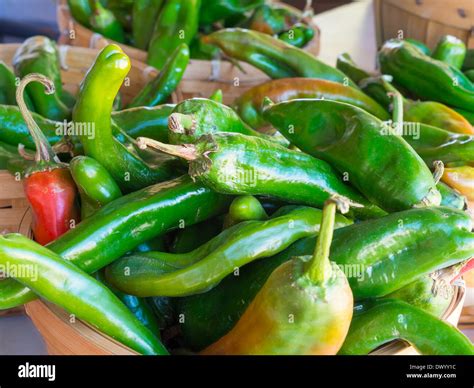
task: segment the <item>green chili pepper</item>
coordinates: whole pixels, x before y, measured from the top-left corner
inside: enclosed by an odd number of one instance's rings
[[[224,222],[224,228],[227,228],[241,222],[255,220],[264,220],[268,218],[268,216],[265,210],[258,199],[250,195],[246,195],[237,197],[233,200],[229,208],[229,212],[226,216]]]
[[[431,51],[429,47],[427,46],[422,42],[418,40],[410,38],[406,38],[405,41],[411,44],[421,51],[424,54],[429,56],[431,55]]]
[[[472,81],[470,82],[474,82],[474,69],[470,69],[472,70],[467,70],[463,73]]]
[[[466,54],[462,68],[463,71],[474,69],[474,49],[468,49],[466,53]]]
[[[132,191],[176,176],[176,163],[172,158],[160,156],[154,160],[143,158],[134,149],[132,144],[125,146],[115,139],[113,135],[111,116],[113,101],[122,83],[130,68],[130,60],[117,45],[109,45],[101,51],[93,65],[89,70],[82,84],[73,114],[74,124],[92,127],[94,131],[94,137],[87,134],[80,134],[79,137],[84,148],[85,154],[94,158],[110,172],[123,191]]]
[[[223,104],[223,93],[221,89],[217,89],[209,96],[209,100],[211,100],[221,104]]]
[[[3,61],[0,61],[0,104],[9,105],[16,105],[16,93],[17,81],[12,71],[7,67]],[[35,112],[34,106],[27,92],[25,90],[24,99],[26,104],[29,110]]]
[[[167,354],[166,350],[157,338],[135,318],[113,293],[97,281],[71,263],[63,260],[60,256],[19,234],[9,234],[0,237],[0,260],[8,275],[14,275],[16,279],[42,297],[64,308],[122,343],[143,354]],[[16,271],[9,273],[8,269],[10,265],[14,267],[22,265],[34,270],[37,276],[23,275]]]
[[[112,113],[112,119],[117,125],[120,128],[133,138],[136,138],[142,136],[152,138],[159,141],[168,142],[168,119],[176,105],[172,104],[164,104],[153,107],[143,107],[131,108]]]
[[[353,312],[353,296],[344,272],[335,264],[328,260],[335,220],[336,204],[328,201],[323,210],[319,236],[313,255],[294,258],[275,269],[232,330],[223,337],[205,349],[201,354],[210,355],[230,355],[267,354],[271,355],[292,354],[325,355],[336,354],[341,347],[348,331]]]
[[[113,12],[108,9],[103,7],[99,0],[89,0],[89,4],[91,9],[91,16],[89,20],[89,23],[93,30],[107,38],[108,38],[120,43],[125,43],[125,34],[122,26],[115,16]]]
[[[443,244],[450,247],[451,255],[456,251],[461,240],[455,241],[459,234],[465,234],[471,230],[472,224],[469,215],[463,212],[445,208],[421,208],[397,213],[375,220],[366,221],[348,226],[339,223],[340,229],[335,230],[331,253],[332,259],[343,267],[348,275],[352,271],[353,284],[368,285],[372,282],[372,276],[364,276],[360,283],[355,276],[361,275],[363,270],[368,274],[374,269],[381,274],[376,281],[380,284],[390,284],[394,291],[416,281],[419,277],[451,264],[449,257],[443,257],[442,249],[432,234],[440,235],[444,230]],[[201,349],[225,335],[237,322],[275,268],[294,257],[311,254],[315,243],[314,238],[306,238],[298,241],[282,252],[270,258],[253,262],[240,269],[239,276],[229,275],[215,288],[205,293],[184,298],[178,301],[177,312],[186,318],[180,325],[186,344],[194,349]],[[429,270],[417,267],[426,260],[433,262]],[[418,259],[418,255],[431,243],[431,247],[423,258]],[[410,279],[406,279],[404,272],[407,267],[411,273]],[[387,277],[390,273],[394,278]]]
[[[343,103],[332,101],[308,99],[284,102],[268,106],[264,112],[264,117],[292,143],[303,151],[323,159],[335,167],[342,174],[347,174],[350,182],[375,204],[388,211],[396,211],[418,206],[439,205],[441,198],[430,171],[423,161],[401,137],[391,134],[381,121],[359,108]]]
[[[425,55],[410,44],[403,41],[395,40],[388,40],[383,46],[378,56],[382,72],[393,76],[396,83],[401,85],[414,94],[424,99],[438,101],[460,108],[468,110],[473,110],[474,102],[474,84],[459,70],[443,62],[432,58]]]
[[[128,106],[130,108],[140,106],[147,106],[152,107],[166,102],[181,80],[183,76],[189,61],[189,49],[187,45],[183,43],[178,46],[166,61],[158,76],[146,84],[142,90],[138,94],[131,102]]]
[[[438,42],[432,54],[433,58],[444,62],[460,70],[465,60],[466,52],[466,46],[463,41],[454,36],[450,35],[444,35]]]
[[[335,82],[318,79],[292,78],[274,80],[252,87],[235,100],[233,106],[236,111],[244,121],[254,128],[259,128],[265,125],[265,121],[262,116],[262,104],[266,96],[275,102],[279,102],[304,98],[320,98],[349,103],[350,104],[361,108],[383,120],[387,120],[389,116],[385,109],[365,94],[358,90]]]
[[[71,174],[78,188],[81,199],[81,220],[85,219],[94,213],[100,208],[112,201],[122,196],[120,189],[106,169],[102,165],[92,158],[85,156],[77,156],[71,160],[70,165]]]
[[[86,27],[90,27],[90,19],[92,15],[92,11],[89,4],[89,0],[67,0],[69,9],[74,19],[84,26]]]
[[[61,121],[70,117],[71,113],[69,109],[62,100],[63,93],[58,50],[55,42],[44,36],[35,36],[26,39],[16,52],[13,60],[13,64],[16,74],[22,78],[31,73],[38,73],[42,74],[54,82],[55,92],[49,95],[44,93],[43,86],[37,83],[33,83],[27,87],[28,94],[32,101],[36,111],[43,116],[50,119]]]
[[[220,280],[240,267],[254,260],[274,255],[287,247],[300,238],[315,234],[321,218],[321,211],[316,209],[301,207],[293,210],[284,215],[265,221],[247,221],[234,226],[227,230],[227,239],[223,240],[220,236],[214,238],[221,241],[220,245],[214,250],[196,262],[170,273],[163,273],[163,260],[152,261],[148,257],[144,260],[138,257],[126,257],[119,260],[107,267],[106,274],[107,280],[122,291],[139,296],[181,296],[190,295],[206,291],[216,286]]]
[[[299,21],[303,18],[302,13],[296,9],[283,4],[264,4],[256,8],[248,22],[244,23],[244,27],[249,29],[270,35],[276,35],[284,32],[288,30]]]
[[[184,176],[174,180],[154,185],[117,199],[105,206],[92,216],[80,223],[73,229],[48,245],[49,249],[58,254],[64,259],[69,260],[85,272],[92,273],[105,266],[148,240],[169,230],[177,228],[181,222],[190,225],[200,222],[224,212],[230,202],[228,197],[215,193],[201,185],[193,182],[189,177]],[[27,297],[23,286],[12,287],[7,291],[3,289],[0,282],[0,294],[4,299],[0,298],[0,310],[20,304]]]
[[[435,316],[440,317],[444,314],[451,303],[454,291],[454,286],[449,284],[454,276],[445,278],[440,270],[436,272],[422,276],[418,279],[388,295],[384,298],[401,300],[411,305],[419,308]]]
[[[155,25],[155,23],[159,15],[161,9],[164,3],[164,0],[135,0],[133,4],[132,17],[132,27],[133,39],[135,47],[143,50],[147,50]]]
[[[466,208],[467,201],[465,196],[464,196],[456,190],[452,188],[443,182],[438,182],[437,186],[438,190],[441,194],[442,200],[440,205],[453,208],[462,210]]]
[[[332,81],[342,83],[348,82],[349,86],[358,87],[351,80],[347,80],[347,77],[340,71],[320,61],[304,50],[292,46],[270,36],[259,32],[235,28],[237,29],[225,29],[217,31],[205,37],[203,41],[217,46],[227,55],[235,59],[244,61],[249,63],[266,73],[271,78],[305,77],[326,79]]]
[[[468,135],[449,132],[442,129],[427,125],[418,123],[404,123],[405,131],[404,129],[403,137],[416,151],[421,156],[428,166],[432,165],[434,161],[440,160],[444,163],[457,162],[467,162],[474,161],[474,135]]]
[[[222,221],[217,219],[212,219],[178,230],[170,247],[170,252],[175,253],[187,253],[192,251],[202,245],[206,243],[221,232],[222,228]]]
[[[193,144],[188,144],[179,146],[160,143],[150,139],[139,138],[138,142],[143,146],[148,145],[159,150],[183,158],[189,162],[189,173],[193,178],[218,192],[237,195],[266,195],[278,198],[288,202],[318,207],[322,206],[326,200],[334,194],[342,195],[357,203],[362,208],[354,208],[354,213],[361,217],[374,217],[385,213],[370,203],[349,186],[345,185],[329,164],[304,153],[290,150],[282,146],[257,137],[243,135],[238,133],[216,133],[212,135],[205,135]]]
[[[304,30],[300,27],[293,27],[293,28],[278,35],[278,39],[286,43],[296,47],[301,48],[306,44],[306,36]]]
[[[358,67],[356,63],[352,59],[348,53],[341,53],[337,58],[336,67],[349,77],[353,81],[358,84],[362,80],[366,78],[370,77],[370,74],[364,70]]]
[[[205,6],[200,7],[199,19],[199,23],[204,26],[209,25],[217,21],[223,20],[236,15],[241,15],[256,8],[264,3],[264,0],[205,0]]]
[[[426,312],[405,302],[391,299],[385,299],[370,303],[362,312],[354,314],[349,333],[339,354],[354,355],[367,354],[378,347],[393,340],[400,339],[407,341],[416,348],[419,353],[427,355],[474,355],[474,348],[470,340],[453,326]]]
[[[203,135],[221,132],[233,132],[258,137],[277,142],[281,141],[279,138],[267,135],[256,131],[244,122],[234,110],[221,103],[209,99],[199,98],[192,98],[184,101],[178,104],[169,118],[169,141],[173,144],[178,144],[193,143]],[[284,144],[288,144],[284,139]]]
[[[155,28],[149,45],[147,63],[161,70],[168,59],[180,44],[184,43],[188,45],[197,33],[198,25],[198,17],[201,0],[168,0],[164,5],[156,22]]]

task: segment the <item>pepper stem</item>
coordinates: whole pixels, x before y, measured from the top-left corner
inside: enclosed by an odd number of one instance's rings
[[[31,82],[38,82],[44,85],[46,94],[48,95],[55,92],[54,82],[43,75],[38,73],[31,73],[24,77],[19,84],[16,91],[16,100],[22,115],[27,125],[29,132],[32,137],[36,147],[35,161],[38,162],[42,161],[49,162],[54,161],[59,163],[59,160],[53,150],[46,137],[38,126],[34,120],[25,103],[24,98],[24,91],[27,85]]]
[[[168,127],[171,132],[175,133],[184,134],[188,131],[192,131],[194,125],[194,121],[191,115],[184,114],[178,113],[172,113],[168,120]]]
[[[389,82],[383,77],[381,77],[381,81],[389,97],[392,97],[393,102],[392,119],[394,125],[396,129],[403,129],[402,124],[403,126],[403,108],[404,100],[402,94]]]
[[[198,153],[195,146],[192,144],[177,145],[173,145],[162,143],[158,141],[144,137],[138,137],[136,140],[137,144],[140,149],[145,149],[148,147],[150,147],[170,155],[176,156],[185,160],[190,161],[196,160],[198,157]]]
[[[444,173],[444,164],[442,161],[438,160],[433,162],[433,166],[434,170],[433,174],[433,178],[435,182],[435,184],[438,184],[440,180]]]
[[[329,259],[330,247],[332,242],[335,222],[336,208],[339,208],[342,213],[347,212],[349,203],[345,198],[338,196],[333,196],[325,202],[323,210],[321,224],[319,233],[313,256],[308,264],[306,274],[313,283],[322,283],[328,280],[332,274],[332,267]]]

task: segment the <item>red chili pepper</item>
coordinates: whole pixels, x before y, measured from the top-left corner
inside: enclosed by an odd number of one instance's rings
[[[23,99],[23,93],[26,85],[32,82],[39,82],[44,85],[46,94],[54,93],[54,83],[41,74],[32,73],[23,78],[17,89],[16,97],[18,105],[36,146],[35,165],[26,170],[23,182],[25,194],[33,213],[33,232],[36,242],[45,245],[65,233],[79,221],[79,209],[77,205],[77,189],[66,164],[60,162],[47,139],[32,117]]]

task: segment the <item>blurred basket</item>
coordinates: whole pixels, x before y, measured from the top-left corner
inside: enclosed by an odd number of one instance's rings
[[[453,35],[464,41],[469,48],[474,48],[474,4],[472,0],[374,0],[374,5],[376,28],[376,36],[378,46],[382,45],[385,40],[398,37],[401,30],[403,37],[413,38],[422,41],[430,47],[434,47],[441,36],[448,34]]]
[[[222,89],[224,93],[224,103],[230,103],[247,89],[269,79],[265,74],[252,66],[241,62],[241,69],[227,61],[216,60],[212,61],[191,59],[180,85],[180,89],[184,98],[195,97],[208,97],[217,89]],[[71,15],[66,0],[60,0],[57,10],[57,18],[60,34],[59,43],[76,46],[102,48],[111,42],[120,46],[128,56],[146,64],[147,53],[142,50],[104,38],[103,36],[90,30],[74,20]],[[320,31],[316,25],[310,23],[315,32],[315,37],[304,49],[316,56],[319,52],[320,40]]]

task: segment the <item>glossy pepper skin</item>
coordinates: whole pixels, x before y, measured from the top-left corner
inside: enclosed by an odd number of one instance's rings
[[[92,216],[80,223],[72,230],[48,245],[49,249],[58,254],[64,259],[72,262],[85,272],[92,273],[100,269],[129,252],[139,245],[154,237],[176,228],[183,222],[188,225],[200,222],[225,212],[230,202],[228,197],[216,193],[193,181],[188,177],[184,176],[174,180],[154,185],[128,195],[121,197],[105,206]],[[12,289],[10,293],[4,292],[0,282],[0,294],[12,304],[16,296],[21,299],[25,298],[24,288]],[[117,239],[118,234],[121,238]]]
[[[336,354],[342,345],[347,334],[352,317],[353,303],[353,296],[344,272],[334,263],[329,261],[329,252],[335,221],[336,203],[329,203],[324,206],[319,236],[313,256],[296,257],[275,269],[232,330],[223,337],[205,349],[200,353],[206,355],[284,355],[288,354],[329,355]]]
[[[157,77],[147,83],[144,87],[131,102],[128,106],[128,108],[143,106],[153,107],[166,102],[181,80],[189,62],[189,47],[184,43],[178,46],[170,55]]]
[[[426,312],[405,302],[392,299],[385,299],[371,303],[359,313],[355,312],[349,333],[339,354],[346,355],[360,355],[367,354],[379,346],[396,339],[402,339],[410,343],[420,353],[424,355],[474,355],[474,347],[468,338],[453,326]]]
[[[136,138],[142,136],[152,138],[159,141],[168,142],[168,119],[172,112],[175,106],[174,104],[165,104],[153,107],[144,107],[130,108],[115,112],[112,113],[112,121],[127,134],[133,138]]]
[[[153,263],[149,258],[141,259],[137,257],[124,258],[119,260],[107,267],[106,274],[107,280],[120,290],[138,296],[184,296],[199,293],[213,288],[226,276],[247,263],[262,258],[272,256],[289,246],[296,240],[316,233],[321,217],[321,211],[310,208],[297,208],[283,215],[266,221],[247,221],[231,227],[225,234],[228,238],[224,239],[219,235],[214,239],[221,242],[218,247],[198,261],[183,268],[178,268],[169,273],[163,273],[163,265],[161,259]],[[128,268],[126,277],[124,268]]]
[[[243,121],[234,110],[221,103],[209,99],[199,98],[192,98],[177,104],[172,114],[169,118],[169,140],[171,144],[180,144],[193,143],[203,135],[221,132],[231,132],[240,133],[245,135],[254,136],[276,141],[280,141],[279,138],[270,136],[256,131]]]
[[[474,102],[474,85],[461,71],[441,61],[428,57],[408,43],[404,41],[394,40],[388,40],[383,46],[379,53],[378,58],[383,73],[392,75],[395,82],[421,98],[442,102],[456,107],[468,110],[473,110]],[[453,80],[456,80],[457,85],[453,85]]]
[[[233,29],[223,29],[212,33],[204,38],[205,42],[218,46],[224,53],[232,58],[246,62],[251,64],[265,73],[272,78],[283,78],[296,77],[319,78],[341,83],[348,83],[350,87],[358,87],[340,71],[320,61],[305,51],[265,34],[243,29],[235,28]]]
[[[123,192],[133,191],[170,178],[175,174],[175,163],[171,158],[159,156],[154,160],[144,160],[134,148],[132,143],[127,147],[120,143],[113,135],[111,115],[114,99],[120,87],[130,68],[130,60],[117,45],[108,45],[99,54],[82,83],[73,114],[73,121],[77,124],[93,126],[94,136],[82,133],[79,137],[84,149],[85,154],[95,159],[108,170]]]
[[[256,8],[264,3],[264,0],[205,0],[202,7],[200,8],[199,19],[199,23],[202,25],[208,25],[217,21],[223,20],[236,15],[241,15]]]
[[[42,75],[33,73],[25,77],[20,83],[16,92],[18,104],[36,146],[35,165],[31,166],[25,173],[23,184],[25,195],[32,209],[33,220],[32,229],[36,241],[42,245],[46,244],[54,240],[76,225],[79,220],[79,212],[76,201],[77,190],[68,168],[60,162],[47,140],[30,114],[22,97],[25,87],[31,82],[37,82],[43,85],[46,93],[54,93],[54,83]]]
[[[411,44],[421,51],[423,53],[426,55],[430,56],[431,55],[431,51],[429,47],[427,46],[422,42],[418,40],[410,38],[406,38],[405,41]]]
[[[458,191],[463,195],[470,201],[474,201],[474,167],[466,165],[464,166],[459,166],[449,167],[445,168],[444,173],[441,179],[445,183],[452,187]]]
[[[81,217],[83,220],[91,215],[108,203],[122,196],[120,189],[107,170],[94,159],[86,156],[77,156],[71,160],[70,165],[71,174],[77,186],[81,199]]]
[[[155,23],[159,15],[160,10],[165,2],[164,0],[135,0],[133,4],[132,15],[132,30],[134,46],[143,50],[147,50],[155,25]]]
[[[0,105],[16,105],[16,93],[17,81],[15,76],[11,70],[7,67],[3,61],[0,61]],[[24,100],[30,111],[34,111],[34,106],[29,96],[25,90]]]
[[[461,69],[466,55],[466,47],[463,41],[454,36],[450,35],[444,35],[438,42],[432,54],[433,58],[444,62],[458,69]]]
[[[243,196],[239,196],[234,199],[229,207],[229,211],[224,220],[224,228],[227,228],[233,225],[237,224],[241,222],[253,220],[264,220],[268,218],[268,216],[264,208],[258,199],[253,196],[249,195],[245,195]]]
[[[403,133],[403,138],[410,144],[426,163],[427,165],[431,166],[435,160],[440,160],[444,163],[459,162],[467,162],[474,161],[474,135],[459,134],[446,131],[442,129],[423,124],[409,123],[404,124],[413,124],[413,128],[419,128],[415,131]]]
[[[462,210],[466,208],[466,197],[456,190],[452,188],[443,182],[438,182],[437,187],[442,196],[442,200],[440,205],[457,209]]]
[[[55,94],[45,95],[42,86],[38,84],[29,85],[27,91],[33,102],[36,112],[49,119],[61,121],[70,118],[72,112],[62,100],[63,93],[60,70],[59,56],[56,43],[48,38],[43,36],[34,36],[25,40],[16,52],[13,61],[15,72],[21,79],[31,73],[38,73],[42,74],[54,82]]]
[[[89,19],[89,23],[93,30],[107,38],[108,38],[120,43],[125,43],[125,33],[122,26],[115,16],[113,12],[107,8],[103,7],[99,0],[89,0],[89,3],[91,11],[91,15]]]
[[[92,13],[88,0],[68,0],[67,2],[71,13],[74,19],[84,26],[86,27],[90,27],[90,20]]]
[[[279,266],[297,256],[305,255],[311,252],[307,247],[314,248],[315,240],[310,238],[300,240],[278,254],[267,259],[258,260],[248,264],[239,269],[239,277],[232,273],[226,277],[214,288],[204,293],[178,299],[176,310],[178,314],[182,314],[187,318],[179,324],[186,346],[194,350],[201,350],[218,340],[231,330],[260,290],[273,271]],[[335,227],[339,228],[349,225],[350,221],[341,215],[336,215]],[[311,244],[300,244],[304,241]],[[216,315],[215,311],[220,311]]]
[[[8,234],[0,237],[0,261],[5,268],[8,264],[15,266],[20,265],[34,267],[37,274],[36,282],[31,276],[18,276],[16,279],[42,297],[62,307],[79,318],[84,320],[106,334],[139,352],[145,354],[167,354],[166,349],[154,335],[135,318],[113,293],[99,282],[53,252],[18,234]]]
[[[451,257],[458,247],[457,244],[472,241],[471,233],[472,221],[467,213],[446,208],[424,208],[395,213],[379,219],[361,222],[349,226],[339,223],[339,227],[334,233],[334,239],[331,248],[331,256],[336,263],[346,266],[347,271],[352,271],[351,277],[354,294],[357,300],[358,289],[366,287],[373,283],[370,276],[360,276],[364,267],[367,275],[373,270],[381,274],[375,278],[377,284],[386,288],[389,294],[413,283],[423,276],[454,263],[449,256],[443,256],[446,250]],[[241,268],[239,276],[229,275],[215,288],[205,293],[184,298],[178,301],[177,311],[187,318],[180,326],[187,345],[199,350],[217,340],[232,329],[274,269],[295,257],[311,254],[315,243],[314,238],[310,237],[298,241],[285,250],[270,258],[253,262]],[[422,259],[417,257],[426,247],[430,247]],[[464,236],[458,242],[454,241],[457,236]],[[437,239],[443,242],[444,247],[437,243]]]
[[[343,103],[325,100],[313,100],[307,99],[284,102],[268,106],[264,111],[264,117],[292,143],[303,151],[328,162],[342,174],[346,173],[350,182],[375,204],[387,211],[396,211],[422,205],[439,205],[441,199],[430,171],[422,160],[402,138],[389,133],[383,134],[384,126],[381,121],[359,108]]]
[[[381,210],[374,206],[349,186],[344,183],[329,164],[304,153],[291,150],[267,140],[235,133],[216,133],[212,135],[205,135],[193,144],[178,146],[168,145],[144,138],[139,138],[138,142],[183,158],[189,162],[189,172],[190,176],[217,192],[236,195],[268,195],[292,203],[321,207],[328,198],[334,194],[343,195],[363,207],[354,209],[355,214],[364,217],[372,217],[384,214]]]
[[[191,41],[197,33],[198,27],[199,8],[201,4],[201,0],[169,0],[164,5],[156,22],[152,37],[149,45],[147,63],[161,70],[168,59],[179,45],[183,43],[189,45]]]
[[[285,78],[271,81],[252,87],[234,101],[233,106],[241,118],[253,128],[258,128],[265,125],[265,121],[262,116],[262,104],[266,96],[275,102],[280,102],[297,99],[306,98],[322,98],[336,101],[345,102],[365,110],[383,120],[387,120],[389,116],[386,110],[376,102],[358,90],[335,82],[319,79],[295,78]]]

